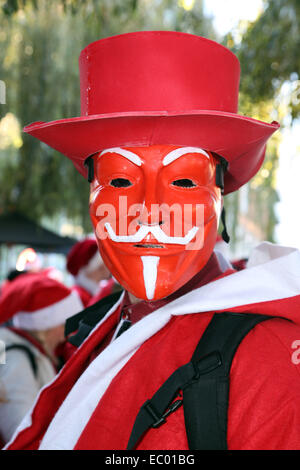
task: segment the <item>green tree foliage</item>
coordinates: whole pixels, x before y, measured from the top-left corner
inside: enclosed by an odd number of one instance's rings
[[[265,2],[265,10],[255,23],[249,25],[241,43],[234,48],[239,57],[244,76],[241,86],[242,92],[249,96],[257,103],[272,100],[277,96],[284,84],[289,83],[288,113],[294,118],[300,115],[300,53],[300,0],[270,0]]]

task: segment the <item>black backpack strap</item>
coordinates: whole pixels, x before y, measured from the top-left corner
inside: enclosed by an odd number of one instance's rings
[[[241,341],[255,325],[272,317],[268,316],[249,314],[219,313],[214,315],[212,319],[198,344],[191,361],[195,363],[205,357],[218,354],[220,358],[220,365],[217,369],[210,371],[187,385],[183,390],[184,414],[189,448],[195,450],[227,450],[227,415],[229,396],[229,377],[231,365],[234,355]]]
[[[37,374],[37,366],[36,359],[34,354],[30,349],[29,347],[24,344],[11,344],[7,346],[6,346],[5,350],[6,352],[10,350],[20,350],[24,352],[27,356],[30,362],[34,375],[35,377]]]
[[[192,363],[191,362],[177,369],[167,380],[153,396],[151,400],[147,400],[140,409],[135,421],[130,438],[128,443],[127,450],[132,450],[147,430],[151,427],[156,428],[165,423],[166,417],[179,406],[182,402],[176,404],[176,408],[167,410],[171,403],[179,392],[183,385],[194,377],[195,371]]]
[[[68,342],[77,347],[79,347],[82,343],[85,340],[97,323],[101,321],[109,310],[116,304],[122,294],[123,291],[119,291],[105,297],[99,301],[73,316],[67,319],[65,326],[65,336],[68,337]],[[76,333],[72,335],[72,333]]]
[[[127,450],[134,449],[148,429],[157,427],[165,423],[168,415],[174,411],[183,403],[186,428],[189,448],[195,450],[223,450],[227,448],[227,414],[229,391],[229,373],[232,360],[238,346],[246,334],[257,324],[273,317],[260,315],[227,313],[219,313],[214,315],[198,344],[190,362],[176,370],[159,389],[150,400],[147,400],[141,408],[136,418],[128,444]],[[173,401],[181,389],[183,393],[183,400]]]

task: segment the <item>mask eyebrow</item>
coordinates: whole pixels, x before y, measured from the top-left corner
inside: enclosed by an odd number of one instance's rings
[[[132,152],[122,148],[116,147],[117,148],[112,148],[103,150],[100,154],[99,157],[103,156],[104,154],[111,153],[116,153],[124,157],[133,163],[138,166],[140,166],[142,165],[142,161],[138,155]]]
[[[182,156],[188,153],[197,153],[206,156],[209,160],[209,154],[202,149],[195,147],[182,147],[184,148],[179,148],[172,151],[165,156],[163,160],[163,165],[166,166]]]

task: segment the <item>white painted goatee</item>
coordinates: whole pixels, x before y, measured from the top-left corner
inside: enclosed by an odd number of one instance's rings
[[[149,300],[153,299],[155,292],[157,277],[157,269],[159,261],[160,258],[156,256],[142,256],[141,258],[143,265],[143,272],[144,282],[146,293],[147,299]]]

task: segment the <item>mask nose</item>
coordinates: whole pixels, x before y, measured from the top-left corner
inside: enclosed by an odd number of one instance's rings
[[[160,226],[164,224],[164,221],[159,219],[154,221],[149,220],[149,216],[148,215],[144,215],[144,213],[141,213],[143,214],[139,217],[138,222],[139,225],[150,226],[155,226],[159,225]]]

